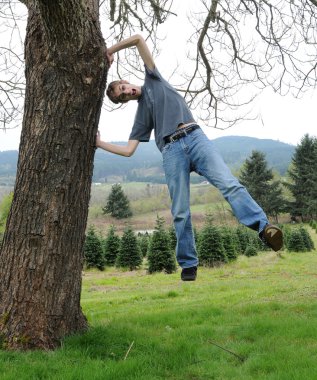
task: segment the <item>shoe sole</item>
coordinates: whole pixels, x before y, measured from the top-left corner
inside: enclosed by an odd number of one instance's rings
[[[192,276],[188,277],[190,276],[186,277],[183,277],[182,275],[181,280],[184,281],[195,281],[196,280],[196,276],[194,277]]]
[[[265,229],[263,236],[265,241],[267,245],[273,249],[275,251],[279,251],[283,246],[283,234],[281,230],[277,227],[273,226],[270,226]]]
[[[191,268],[186,268],[182,269],[181,276],[181,280],[184,281],[195,281],[197,276],[197,267],[189,267]]]

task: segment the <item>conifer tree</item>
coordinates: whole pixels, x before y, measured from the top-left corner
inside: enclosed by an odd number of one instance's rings
[[[148,262],[149,266],[148,269],[149,273],[159,272],[163,271],[169,274],[176,271],[176,265],[174,252],[172,250],[168,232],[164,229],[165,220],[161,217],[157,216],[155,229],[152,236],[149,248],[148,258]]]
[[[284,246],[287,250],[288,248],[288,244],[291,234],[291,229],[290,225],[283,225],[282,228],[283,234],[283,238]]]
[[[311,173],[311,188],[309,205],[308,210],[309,215],[311,215],[311,220],[316,219],[317,217],[317,138],[314,138],[313,143],[313,154],[314,158],[313,165]]]
[[[249,159],[246,160],[239,176],[240,182],[246,187],[253,198],[264,210],[269,216],[273,216],[277,223],[278,214],[285,210],[285,201],[282,195],[282,190],[280,181],[273,181],[273,173],[271,169],[268,169],[264,153],[257,151],[253,151]]]
[[[141,254],[144,259],[147,255],[149,246],[150,239],[150,235],[149,237],[148,233],[146,233],[138,236],[138,242],[140,249]]]
[[[241,170],[239,178],[241,183],[246,186],[248,190],[252,196],[262,207],[265,203],[265,194],[268,190],[268,184],[273,178],[272,171],[268,169],[264,153],[254,150],[249,158],[245,160],[244,164]]]
[[[106,206],[102,209],[105,214],[109,213],[113,217],[120,219],[131,217],[132,213],[128,197],[126,196],[120,184],[114,184],[111,189],[107,202]]]
[[[84,254],[86,267],[89,269],[94,267],[100,270],[104,270],[105,266],[105,262],[104,255],[101,242],[96,233],[94,226],[90,226],[88,230],[84,245]]]
[[[198,248],[198,253],[200,265],[211,267],[216,266],[220,264],[228,262],[228,258],[226,255],[221,234],[218,228],[212,224],[212,217],[209,215],[207,215],[205,224],[199,235]]]
[[[275,223],[279,223],[278,217],[280,213],[285,212],[287,209],[287,203],[283,196],[283,192],[281,182],[278,180],[276,180],[271,182],[269,186],[269,190],[266,196],[266,204],[265,209],[266,213],[274,219]]]
[[[140,249],[137,240],[137,238],[130,225],[125,230],[121,239],[120,247],[117,258],[116,262],[116,266],[125,268],[129,268],[131,271],[139,267],[142,263],[142,259]]]
[[[239,225],[236,229],[236,234],[238,242],[238,251],[240,254],[244,254],[249,242],[249,236],[246,227]]]
[[[194,240],[196,245],[198,244],[199,238],[199,233],[198,229],[194,226],[193,230],[194,236]]]
[[[233,230],[227,227],[223,227],[220,231],[221,232],[222,240],[225,252],[227,257],[229,261],[234,261],[237,257],[237,250],[235,242],[235,238],[234,236],[235,234]]]
[[[295,228],[291,230],[290,233],[287,243],[287,247],[288,251],[297,252],[301,252],[306,251],[305,243],[302,235],[299,229],[297,228]]]
[[[170,242],[170,246],[172,251],[175,252],[176,248],[177,240],[175,229],[173,225],[171,225],[168,229],[168,234]]]
[[[246,249],[244,253],[246,257],[256,256],[258,253],[256,245],[250,244],[249,244]]]
[[[116,230],[114,225],[111,225],[109,229],[105,240],[104,241],[104,252],[106,265],[112,266],[115,264],[116,260],[120,247],[120,237],[116,234]]]
[[[314,249],[314,244],[312,239],[309,233],[305,227],[304,226],[300,226],[299,230],[303,239],[304,245],[307,251],[310,251]]]
[[[299,217],[303,221],[308,221],[317,217],[317,143],[317,139],[313,138],[306,134],[302,139],[300,143],[296,148],[292,161],[292,165],[288,171],[290,181],[285,184],[291,192],[294,200],[289,203],[289,211],[294,218]]]

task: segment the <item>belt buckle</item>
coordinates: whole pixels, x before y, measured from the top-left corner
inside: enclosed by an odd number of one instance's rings
[[[179,138],[180,134],[181,133],[176,133],[170,136],[171,143],[172,142],[173,142],[177,141],[180,137]]]

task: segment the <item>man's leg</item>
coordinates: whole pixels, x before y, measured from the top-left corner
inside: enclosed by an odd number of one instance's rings
[[[167,183],[172,203],[171,213],[172,212],[177,239],[176,254],[177,260],[182,269],[187,268],[197,267],[198,261],[193,232],[191,220],[190,207],[190,188],[189,184],[190,176],[190,163],[189,158],[184,149],[184,147],[180,140],[177,141],[169,144],[163,149],[163,164]]]
[[[260,206],[255,202],[246,189],[232,174],[230,170],[224,162],[221,156],[215,148],[213,143],[209,140],[201,130],[197,130],[185,138],[188,145],[188,152],[190,155],[193,166],[194,165],[196,172],[206,177],[208,181],[218,188],[229,203],[233,211],[239,222],[259,232],[259,237],[270,247],[275,251],[281,250],[283,243],[283,235],[281,229],[276,226],[270,225],[264,212]]]
[[[221,156],[215,148],[213,143],[209,140],[201,130],[196,130],[186,138],[192,137],[189,150],[191,159],[195,167],[195,171],[203,176],[212,184],[219,189],[225,199],[229,202],[234,214],[241,223],[259,232],[261,232],[269,222],[261,207],[255,202],[246,189],[232,174],[230,170],[223,160]]]

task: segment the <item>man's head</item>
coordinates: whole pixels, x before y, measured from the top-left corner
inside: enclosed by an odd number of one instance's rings
[[[141,94],[141,87],[129,83],[128,81],[124,80],[117,80],[119,81],[114,81],[109,84],[106,93],[109,98],[112,102],[116,104],[121,103],[125,103],[129,101],[130,100],[135,100],[139,98]]]

